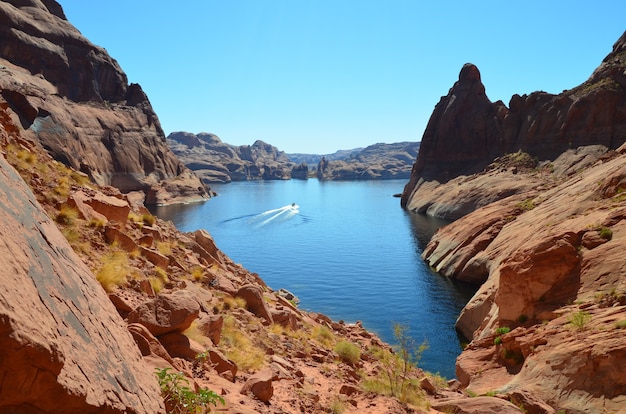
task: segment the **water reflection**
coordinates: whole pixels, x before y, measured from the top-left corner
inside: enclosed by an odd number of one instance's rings
[[[421,262],[424,267],[424,272],[428,273],[432,276],[429,280],[430,288],[434,294],[433,297],[440,295],[445,295],[447,300],[439,302],[442,304],[448,304],[449,308],[444,312],[454,312],[458,314],[476,292],[478,288],[478,286],[453,279],[440,275],[431,268],[422,260]],[[414,240],[414,245],[421,259],[421,255],[430,240],[437,230],[451,223],[451,221],[405,211],[405,213],[410,223]],[[465,343],[469,341],[457,331],[457,335],[460,343]]]

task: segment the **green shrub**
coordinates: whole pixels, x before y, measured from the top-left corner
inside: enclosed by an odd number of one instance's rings
[[[397,323],[393,325],[394,334],[397,344],[392,352],[386,349],[378,348],[373,349],[373,356],[379,361],[381,368],[375,377],[370,377],[364,380],[363,385],[365,391],[397,397],[401,402],[418,406],[424,404],[424,396],[417,380],[411,377],[423,352],[428,348],[426,340],[418,346],[414,340],[408,334],[408,326]]]
[[[626,329],[626,319],[617,321],[615,325],[617,329]]]
[[[345,341],[340,341],[335,345],[334,350],[339,356],[342,361],[348,364],[353,365],[357,363],[360,360],[361,354],[359,347],[352,343],[344,340]]]
[[[571,314],[569,318],[569,323],[570,323],[579,330],[581,331],[585,329],[587,324],[591,321],[591,315],[585,311],[581,310]]]
[[[607,240],[611,240],[612,238],[613,233],[611,229],[607,227],[603,226],[601,227],[600,227],[598,231],[601,238]]]
[[[502,343],[502,339],[501,336],[496,336],[494,339],[494,343],[495,345],[499,345]]]
[[[511,329],[509,328],[511,327],[503,326],[505,327],[500,327],[496,329],[495,333],[498,335],[501,335],[509,333]]]
[[[225,404],[224,399],[213,391],[209,390],[205,388],[201,388],[196,392],[189,387],[189,383],[182,373],[178,372],[170,372],[171,368],[156,368],[156,372],[162,395],[166,405],[166,409],[168,413],[177,414],[181,414],[185,413],[194,414],[201,410],[203,413],[205,409],[210,412],[210,405],[217,406],[218,402]]]

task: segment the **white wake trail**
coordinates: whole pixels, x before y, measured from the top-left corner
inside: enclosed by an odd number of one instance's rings
[[[255,226],[257,227],[263,227],[274,221],[279,221],[277,222],[285,221],[289,219],[298,214],[299,210],[299,206],[294,203],[279,208],[266,211],[255,216],[251,221],[256,221],[260,219],[264,219]]]

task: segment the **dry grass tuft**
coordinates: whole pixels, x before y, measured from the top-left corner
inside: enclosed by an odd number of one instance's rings
[[[197,320],[194,320],[188,329],[187,329],[182,333],[190,339],[206,347],[208,347],[212,345],[210,338],[203,334],[203,333],[198,326]]]
[[[265,364],[265,352],[253,343],[251,339],[237,326],[236,320],[231,314],[224,318],[221,341],[219,346],[228,358],[235,362],[239,369],[248,372],[254,371],[259,369]]]
[[[102,265],[96,274],[97,279],[105,290],[105,291],[110,292],[114,291],[117,287],[122,285],[127,281],[127,277],[131,275],[132,271],[131,267],[129,265],[129,260],[127,254],[123,251],[119,250],[110,252],[109,254],[102,258]]]
[[[79,214],[77,210],[65,204],[61,206],[58,215],[57,213],[56,219],[57,223],[65,225],[73,225],[77,218],[78,218]]]
[[[335,337],[331,330],[327,326],[323,325],[317,325],[313,330],[312,337],[318,342],[322,345],[327,348],[332,348],[336,341]]]
[[[191,273],[191,278],[196,282],[197,282],[201,281],[204,275],[204,269],[200,266],[196,266],[192,268]]]

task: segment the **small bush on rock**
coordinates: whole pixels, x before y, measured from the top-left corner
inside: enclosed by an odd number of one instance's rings
[[[613,233],[611,229],[607,227],[603,226],[598,230],[600,238],[607,240],[611,240],[612,238]]]
[[[577,330],[581,331],[585,329],[587,324],[591,321],[591,315],[585,311],[581,310],[571,314],[569,318],[569,323],[573,325]]]
[[[342,361],[348,364],[353,365],[357,363],[360,359],[361,355],[361,351],[357,346],[350,342],[344,340],[337,343],[334,350],[339,356]]]
[[[182,373],[178,372],[171,372],[171,368],[156,368],[156,373],[165,403],[167,412],[173,414],[185,414],[183,413],[195,414],[199,412],[210,412],[210,405],[217,406],[217,403],[225,404],[224,399],[213,391],[209,390],[205,388],[201,388],[196,392],[189,387],[189,383]]]
[[[429,347],[426,341],[418,345],[408,334],[408,328],[405,324],[393,324],[394,334],[397,344],[394,348],[395,352],[391,352],[386,349],[377,348],[373,350],[374,357],[379,361],[381,368],[380,373],[375,377],[370,377],[364,381],[364,390],[395,397],[402,402],[419,406],[423,401],[423,392],[417,380],[411,377],[423,352]]]
[[[503,326],[505,327],[500,327],[496,329],[496,333],[497,335],[501,335],[509,333],[511,329],[509,328],[511,327]]]

